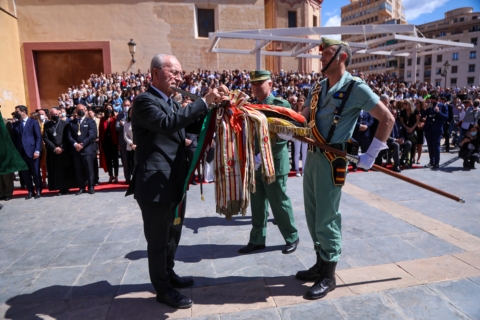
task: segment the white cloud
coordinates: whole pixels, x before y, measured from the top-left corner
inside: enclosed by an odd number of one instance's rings
[[[338,15],[334,15],[328,19],[324,26],[326,27],[333,26],[341,26],[341,17]],[[331,38],[339,40],[341,39],[341,35],[339,34],[335,35],[327,35],[328,38]]]
[[[332,11],[325,12],[325,15],[330,17],[331,16],[332,16],[338,12],[338,9],[339,8],[335,9]]]
[[[433,13],[433,11],[447,3],[450,0],[426,0],[422,1],[414,0],[404,0],[403,5],[405,8],[405,12],[406,20],[409,21],[414,20],[420,16],[420,15]]]

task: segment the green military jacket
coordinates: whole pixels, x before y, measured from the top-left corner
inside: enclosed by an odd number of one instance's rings
[[[272,140],[272,152],[274,160],[275,171],[275,175],[278,176],[285,175],[289,173],[290,169],[289,154],[288,155],[287,141],[276,137],[278,138]],[[264,100],[258,103],[271,105],[280,106],[291,109],[289,102],[281,98],[277,98],[271,94]],[[258,138],[256,138],[256,142],[255,153],[260,152],[258,148],[259,144]]]

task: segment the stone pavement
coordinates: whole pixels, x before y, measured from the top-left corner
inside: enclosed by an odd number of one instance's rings
[[[213,319],[480,319],[480,169],[467,172],[461,170],[462,160],[455,161],[456,155],[443,153],[441,170],[424,169],[405,170],[402,174],[419,180],[464,198],[467,203],[461,204],[377,172],[361,172],[349,174],[342,198],[341,209],[343,217],[343,253],[336,272],[338,287],[324,299],[312,302],[301,298],[311,283],[298,282],[293,276],[297,271],[311,266],[316,259],[304,216],[301,177],[288,180],[288,192],[292,200],[301,241],[295,254],[284,255],[280,252],[284,242],[276,226],[269,222],[266,249],[249,255],[238,255],[237,250],[248,242],[251,217],[237,217],[229,222],[214,212],[214,184],[204,185],[205,201],[200,201],[199,186],[192,186],[188,196],[187,216],[177,256],[176,273],[195,276],[195,286],[181,291],[194,299],[192,309],[176,310],[156,303],[148,275],[146,249],[139,208],[132,197],[124,197],[124,192],[98,192],[94,195],[47,197],[36,200],[15,199],[4,203],[0,216],[0,316],[9,319],[169,319],[178,318]],[[425,153],[421,158],[424,165],[429,158]]]

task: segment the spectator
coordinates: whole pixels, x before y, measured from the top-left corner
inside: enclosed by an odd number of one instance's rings
[[[416,128],[417,138],[416,148],[417,158],[416,164],[420,164],[420,161],[423,149],[423,144],[425,139],[424,136],[424,127],[426,119],[426,108],[425,103],[422,98],[422,100],[418,100],[415,102],[416,110],[418,110],[417,121],[418,123]],[[412,163],[414,159],[414,157],[413,156],[412,159]],[[414,151],[411,152],[414,153]]]
[[[459,157],[464,160],[463,164],[463,168],[466,170],[475,169],[475,162],[479,162],[480,146],[479,126],[475,124],[476,125],[472,125],[466,133],[463,140],[460,142],[460,146]]]
[[[122,105],[123,101],[118,92],[115,92],[113,95],[113,100],[112,102],[113,110],[118,113],[122,112]]]
[[[134,144],[133,133],[131,124],[131,120],[132,108],[128,108],[123,129],[123,138],[126,144],[127,157],[127,161],[124,165],[128,166],[128,172],[129,176],[125,178],[128,184],[131,178],[131,175],[133,171],[134,163],[134,157],[136,146],[136,144]]]
[[[420,121],[420,116],[419,112],[414,105],[410,99],[403,100],[403,107],[400,113],[399,119],[403,127],[405,139],[411,142],[410,156],[407,162],[407,168],[411,168],[413,163],[415,162],[415,155],[416,145],[418,142],[418,137],[417,133],[416,128]]]
[[[126,122],[126,118],[127,118],[131,103],[129,99],[125,99],[122,106],[123,110],[117,115],[116,122],[116,129],[118,133],[120,153],[121,157],[123,170],[126,184],[130,184],[131,171],[129,170],[134,168],[128,165],[129,162],[127,150],[127,144],[125,139],[123,139],[124,135],[124,126]]]
[[[45,111],[40,109],[39,112],[35,112],[31,114],[32,119],[36,120],[39,123],[42,139],[41,145],[40,162],[41,177],[43,189],[47,187],[47,183],[46,179],[47,177],[46,156],[46,151],[45,144],[43,140],[44,132]],[[44,112],[41,116],[40,112]]]
[[[104,116],[100,119],[99,130],[100,158],[101,167],[109,174],[109,179],[108,183],[118,183],[118,171],[119,167],[118,156],[118,134],[116,128],[116,119],[112,105],[107,103],[105,106]]]
[[[437,103],[437,98],[436,94],[429,97],[430,105],[426,111],[427,117],[424,128],[425,136],[427,141],[427,145],[430,159],[428,164],[424,167],[428,168],[437,169],[439,168],[440,154],[440,141],[443,131],[443,124],[448,118],[448,111],[446,106],[442,103]]]

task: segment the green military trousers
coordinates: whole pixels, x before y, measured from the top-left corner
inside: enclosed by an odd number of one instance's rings
[[[256,192],[251,194],[252,228],[249,243],[257,245],[265,245],[267,229],[267,221],[269,213],[269,202],[272,209],[272,212],[278,227],[283,237],[287,243],[295,242],[298,238],[298,234],[295,222],[290,198],[286,194],[286,184],[288,177],[287,175],[277,176],[275,181],[270,184],[265,183],[260,175],[257,171],[256,176]]]
[[[324,261],[336,262],[340,259],[342,238],[341,231],[341,215],[339,211],[339,207],[341,196],[341,186],[334,186],[332,179],[332,170],[329,162],[326,158],[324,154],[317,150],[308,154],[308,161],[305,168],[303,181],[304,197],[304,202],[307,225],[314,244],[314,247]]]

